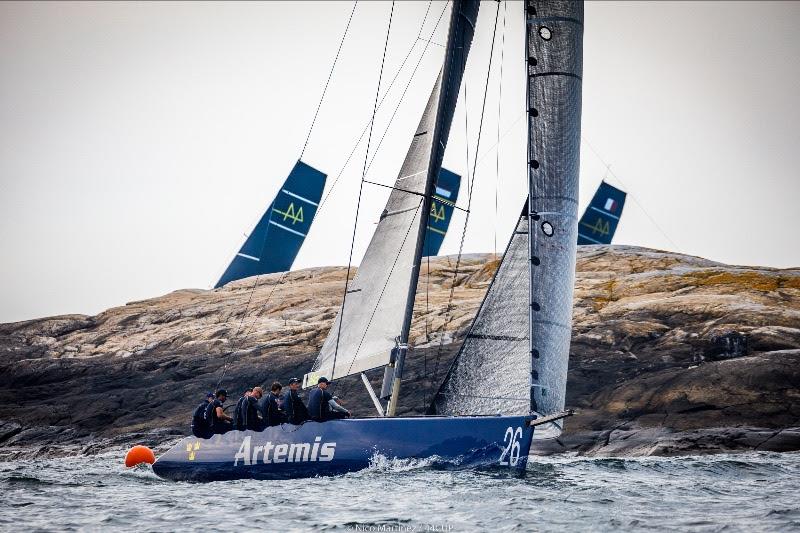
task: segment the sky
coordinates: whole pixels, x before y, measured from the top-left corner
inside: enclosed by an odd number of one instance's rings
[[[353,4],[349,2],[187,3],[1,2],[0,15],[0,323],[66,313],[95,314],[107,308],[185,288],[211,288],[263,212],[300,155]],[[614,242],[682,252],[730,264],[800,267],[799,210],[800,38],[799,2],[587,2],[585,15],[581,181],[581,210],[603,178],[630,193]],[[472,210],[463,252],[503,250],[525,194],[524,27],[521,2],[483,3],[443,166],[474,180]],[[293,268],[347,264],[359,184],[365,164],[366,138],[355,144],[372,116],[391,2],[360,2],[356,10],[303,159],[328,174],[327,197]],[[395,5],[365,179],[387,184],[394,181],[442,61],[449,7],[440,2],[399,2]],[[356,233],[355,264],[362,257],[389,191],[366,185]],[[463,214],[456,215],[441,253],[458,253]],[[499,12],[483,124],[479,126],[497,8]],[[463,186],[459,203],[466,206],[467,192]]]

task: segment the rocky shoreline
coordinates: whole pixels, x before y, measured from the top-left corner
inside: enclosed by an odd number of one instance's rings
[[[579,248],[567,404],[576,410],[560,440],[537,444],[536,454],[572,452],[589,456],[683,455],[755,450],[772,451],[800,450],[800,270],[729,266],[691,256],[626,246],[588,246]],[[139,443],[161,448],[186,433],[190,412],[203,393],[219,381],[236,396],[246,386],[302,375],[311,365],[337,311],[346,269],[331,266],[238,281],[216,290],[184,290],[115,308],[94,316],[68,315],[0,325],[0,459],[99,453]],[[421,277],[412,333],[413,349],[399,411],[403,414],[422,413],[454,356],[498,264],[492,255],[469,255],[457,267],[454,257],[433,258]],[[336,386],[354,412],[368,417],[374,411],[359,382],[345,380]]]

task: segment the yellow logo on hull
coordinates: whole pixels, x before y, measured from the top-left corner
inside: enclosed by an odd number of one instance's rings
[[[200,443],[198,440],[193,443],[186,443],[186,450],[188,454],[188,461],[194,461],[196,456],[196,452],[200,449]]]

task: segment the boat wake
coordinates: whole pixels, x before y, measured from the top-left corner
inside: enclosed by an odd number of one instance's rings
[[[444,463],[439,456],[433,456],[426,458],[410,458],[404,459],[393,457],[388,457],[376,451],[369,459],[369,467],[360,472],[367,473],[378,473],[382,474],[389,473],[399,473],[433,468],[438,464]]]

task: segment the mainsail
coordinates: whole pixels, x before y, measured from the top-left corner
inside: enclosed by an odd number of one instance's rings
[[[435,84],[391,194],[356,275],[348,286],[342,307],[310,373],[305,376],[304,386],[314,385],[318,376],[334,379],[386,365],[390,362],[391,352],[398,342],[405,342],[410,324],[410,311],[415,295],[424,238],[435,178],[439,174],[468,52],[471,44],[479,6],[477,0],[456,0],[453,4],[444,65]]]
[[[578,245],[599,244],[610,244],[620,220],[625,202],[626,196],[625,192],[603,181],[593,197],[589,205],[580,220],[578,230]]]
[[[218,288],[232,281],[252,276],[290,270],[295,259],[312,224],[326,181],[326,175],[300,160],[295,165],[273,201],[214,287]]]
[[[563,411],[569,352],[577,238],[577,218],[581,101],[583,6],[579,1],[530,1],[526,2],[526,21],[529,141],[529,198],[497,273],[464,343],[432,405],[432,411],[439,414],[510,414],[530,412],[541,416]]]

